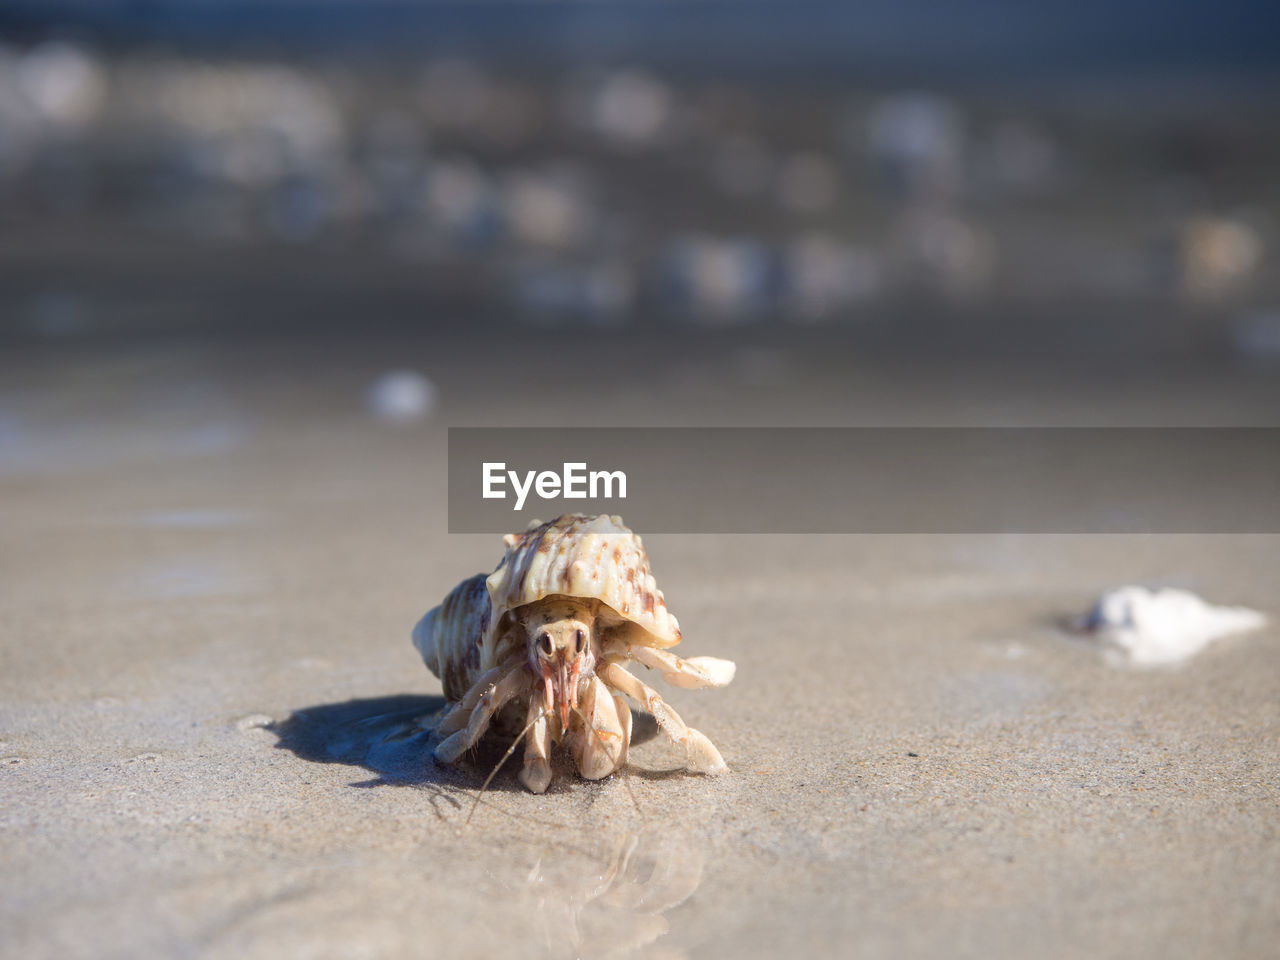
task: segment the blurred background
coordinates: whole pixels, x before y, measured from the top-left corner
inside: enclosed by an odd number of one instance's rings
[[[669,353],[673,336],[723,346],[759,341],[908,355],[1189,360],[1250,368],[1280,359],[1280,14],[1267,2],[1177,5],[1151,0],[1024,5],[993,0],[834,3],[505,0],[119,0],[6,0],[0,4],[0,335],[11,344],[179,336],[464,336],[497,330],[632,335]],[[772,359],[746,359],[767,375]]]

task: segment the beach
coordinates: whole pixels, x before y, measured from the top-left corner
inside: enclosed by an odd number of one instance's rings
[[[1252,606],[1273,616],[1280,536],[1182,535],[645,536],[654,573],[685,633],[680,653],[736,660],[737,678],[723,691],[662,690],[684,717],[718,744],[730,769],[720,777],[691,776],[649,717],[638,714],[627,775],[586,783],[562,755],[546,795],[526,793],[510,760],[477,803],[477,790],[504,748],[488,741],[471,761],[445,768],[430,759],[441,688],[409,643],[411,626],[458,582],[501,559],[498,537],[447,534],[445,427],[452,425],[722,424],[1266,424],[1275,405],[1271,380],[1232,373],[1145,380],[1095,372],[1085,385],[1031,373],[952,379],[869,362],[848,373],[816,356],[764,343],[746,354],[691,348],[674,359],[620,339],[596,345],[612,374],[512,396],[506,386],[545,349],[525,334],[503,343],[373,337],[352,346],[264,338],[205,343],[27,344],[11,352],[3,427],[4,633],[0,643],[0,954],[13,957],[693,956],[1268,957],[1277,938],[1280,645],[1274,628],[1220,641],[1177,669],[1119,668],[1067,625],[1104,591],[1129,582],[1183,586],[1216,602]],[[413,422],[390,423],[369,412],[367,385],[399,366],[425,372],[438,389],[438,403]]]

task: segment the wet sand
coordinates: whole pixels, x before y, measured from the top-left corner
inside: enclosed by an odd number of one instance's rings
[[[477,786],[502,752],[491,743],[458,769],[433,765],[429,724],[441,691],[408,642],[412,623],[460,579],[497,563],[497,538],[445,534],[444,427],[459,423],[875,423],[1267,423],[1275,408],[1271,381],[1232,374],[1147,384],[1095,375],[1083,387],[1029,375],[954,380],[865,367],[846,374],[779,351],[689,356],[656,372],[635,358],[590,387],[591,406],[569,382],[513,404],[493,383],[530,360],[521,345],[461,351],[418,340],[333,351],[272,342],[197,346],[29,347],[11,353],[3,411],[0,684],[0,954],[16,957],[255,956],[681,956],[1268,957],[1279,935],[1280,645],[1276,628],[1219,643],[1180,670],[1119,670],[1061,624],[1111,586],[1134,581],[1187,587],[1216,602],[1253,606],[1274,615],[1280,536],[645,537],[657,577],[684,629],[687,652],[737,660],[737,679],[725,691],[669,691],[672,704],[719,745],[731,769],[718,779],[688,775],[649,719],[639,718],[629,775],[586,784],[561,763],[549,793],[533,797],[504,769],[465,825]],[[392,427],[368,415],[362,390],[378,372],[403,365],[427,371],[440,385],[441,408],[419,425]]]

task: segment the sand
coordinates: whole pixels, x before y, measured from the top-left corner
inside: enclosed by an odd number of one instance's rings
[[[1234,377],[1136,391],[1122,382],[1032,393],[1021,375],[969,387],[867,371],[861,377],[803,376],[803,361],[781,356],[769,392],[707,358],[674,366],[657,386],[628,371],[592,388],[590,406],[566,383],[511,409],[476,356],[417,341],[308,352],[290,344],[36,347],[13,353],[4,399],[0,686],[0,953],[7,957],[472,957],[517,956],[1190,957],[1274,957],[1280,887],[1280,639],[1275,628],[1218,642],[1179,669],[1119,669],[1062,623],[1119,583],[1170,584],[1274,614],[1280,536],[646,537],[655,572],[684,628],[687,652],[735,659],[738,677],[725,691],[670,691],[672,704],[719,745],[731,769],[718,779],[688,775],[649,719],[639,717],[629,776],[586,784],[562,763],[547,795],[531,796],[504,770],[465,823],[497,747],[455,769],[432,764],[428,723],[441,691],[408,642],[413,622],[459,580],[498,561],[497,538],[445,533],[444,427],[451,423],[670,422],[691,414],[708,422],[1153,422],[1266,422],[1270,388]],[[387,369],[423,369],[439,387],[439,409],[418,423],[383,424],[363,407],[366,386]]]

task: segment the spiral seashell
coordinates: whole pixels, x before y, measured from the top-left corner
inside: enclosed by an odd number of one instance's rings
[[[488,592],[497,618],[489,624],[491,632],[498,629],[497,620],[508,611],[554,594],[597,600],[616,614],[622,627],[628,624],[640,628],[628,630],[626,640],[664,649],[682,641],[678,621],[667,608],[661,589],[657,588],[641,538],[626,527],[618,516],[573,514],[545,523],[534,521],[524,533],[506,535],[507,553],[497,570],[487,578]]]

